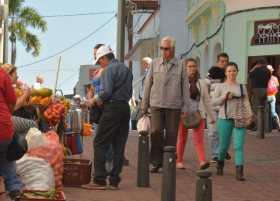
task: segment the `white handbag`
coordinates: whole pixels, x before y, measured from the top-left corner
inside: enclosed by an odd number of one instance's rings
[[[149,133],[151,126],[150,118],[147,116],[145,115],[139,119],[137,125],[137,130],[139,134],[149,134]]]

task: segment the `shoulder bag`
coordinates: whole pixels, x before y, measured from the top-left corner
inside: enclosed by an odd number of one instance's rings
[[[251,107],[249,101],[245,101],[245,96],[243,86],[244,85],[240,84],[240,89],[241,95],[237,100],[237,104],[235,108],[236,109],[233,115],[234,124],[235,128],[245,128],[249,127],[252,123],[252,116]],[[227,100],[225,103],[225,114],[227,110]],[[226,116],[227,118],[227,115]]]
[[[189,129],[193,129],[198,128],[202,119],[200,112],[201,111],[193,111],[195,112],[190,112],[188,113],[186,118],[182,118],[183,123],[185,127],[185,128]],[[199,81],[198,80],[199,90],[200,88],[200,93],[201,93],[201,89]],[[198,102],[199,101],[200,103],[201,94],[200,95]]]

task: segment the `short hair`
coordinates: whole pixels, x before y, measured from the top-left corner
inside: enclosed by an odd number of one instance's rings
[[[14,73],[17,69],[16,67],[11,64],[5,63],[3,64],[1,64],[0,68],[2,68],[6,73],[10,75]]]
[[[151,64],[152,63],[152,59],[149,57],[144,57],[143,59],[142,57],[142,61],[148,63],[146,64]]]
[[[110,61],[114,59],[115,59],[115,55],[113,53],[109,53],[109,54],[103,56],[105,57]]]
[[[94,47],[94,49],[99,49],[100,47],[104,45],[104,44],[99,43],[101,44],[96,44]]]
[[[225,67],[225,72],[229,66],[234,66],[238,72],[239,70],[238,65],[234,62],[229,62]]]
[[[218,62],[221,57],[229,59],[229,58],[228,54],[223,52],[223,53],[218,54],[217,56],[217,60]]]
[[[197,60],[193,58],[189,58],[185,59],[185,64],[188,64],[190,62],[195,62],[193,63],[197,64]]]
[[[257,65],[261,65],[266,66],[267,64],[267,62],[265,58],[259,58],[258,60],[257,58],[253,64],[253,66]]]
[[[175,48],[176,44],[176,42],[175,38],[174,38],[170,36],[166,36],[161,39],[161,43],[164,41],[169,41],[171,45],[172,48]]]

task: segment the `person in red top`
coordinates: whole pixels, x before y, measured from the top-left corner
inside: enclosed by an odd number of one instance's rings
[[[12,85],[12,81],[8,74],[3,70],[2,65],[0,69],[0,112],[1,110],[0,117],[0,175],[4,177],[6,189],[9,193],[10,198],[13,200],[19,195],[21,187],[21,183],[19,179],[16,174],[16,166],[14,161],[7,161],[6,156],[6,152],[8,147],[12,140],[14,132],[14,128],[12,120],[12,113],[14,109],[16,102],[16,96],[15,91]]]
[[[271,72],[271,77],[268,83],[267,90],[267,99],[270,104],[271,108],[271,113],[273,120],[274,120],[278,130],[280,131],[280,122],[279,117],[276,111],[276,95],[278,92],[279,86],[279,82],[277,77],[273,75],[274,69],[271,65],[267,65],[267,69]]]

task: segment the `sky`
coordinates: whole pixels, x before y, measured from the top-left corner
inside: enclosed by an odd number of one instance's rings
[[[45,82],[45,86],[53,89],[55,81],[57,65],[58,65],[59,55],[53,58],[43,62],[26,67],[21,67],[21,66],[32,63],[50,56],[66,48],[80,40],[98,28],[115,15],[111,13],[109,14],[68,17],[52,18],[45,18],[48,24],[48,30],[44,33],[43,33],[30,29],[37,34],[41,42],[41,52],[38,57],[34,57],[29,53],[26,52],[24,47],[19,42],[17,45],[17,57],[16,66],[19,67],[18,72],[20,79],[31,85],[34,83],[37,75],[43,75]],[[63,90],[64,94],[69,94],[73,92],[73,89],[78,80],[79,70],[80,65],[91,64],[93,61],[92,50],[95,44],[100,43],[104,43],[110,45],[115,51],[116,41],[116,37],[117,21],[115,17],[111,22],[89,38],[73,48],[61,54],[62,59],[58,81],[58,88]],[[34,8],[43,16],[66,14],[101,12],[113,11],[117,12],[117,0],[81,0],[77,1],[73,0],[25,0],[25,6],[30,6]]]

